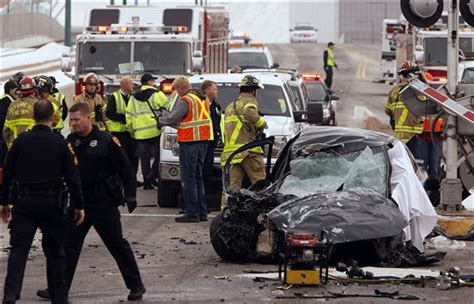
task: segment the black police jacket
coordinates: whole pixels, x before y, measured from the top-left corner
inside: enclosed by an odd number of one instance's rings
[[[60,183],[62,178],[64,178],[69,189],[71,196],[72,202],[77,209],[84,209],[84,200],[81,188],[81,183],[78,170],[75,164],[77,161],[61,136],[53,132],[51,128],[45,125],[35,125],[31,131],[24,132],[18,136],[8,154],[4,169],[4,180],[1,192],[1,204],[5,205],[9,203],[9,196],[14,181],[19,183],[20,187],[32,187],[47,190],[52,188]]]
[[[106,132],[101,131],[94,125],[92,131],[89,135],[82,137],[76,134],[70,134],[67,138],[68,145],[73,149],[79,162],[79,168],[86,205],[102,204],[107,203],[117,204],[112,193],[106,182],[110,177],[115,175],[119,177],[123,185],[125,198],[136,198],[136,178],[135,173],[128,159],[117,138]]]

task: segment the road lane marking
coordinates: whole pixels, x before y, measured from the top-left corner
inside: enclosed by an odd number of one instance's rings
[[[122,214],[122,216],[129,217],[157,217],[168,218],[172,218],[180,216],[180,214],[147,214],[134,213],[130,214]],[[208,215],[208,218],[212,218],[216,216],[214,215]]]

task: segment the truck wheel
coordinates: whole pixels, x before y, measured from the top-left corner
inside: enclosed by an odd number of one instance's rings
[[[211,223],[210,228],[210,233],[211,243],[215,251],[223,261],[234,261],[238,260],[237,256],[233,252],[225,243],[221,236],[221,228],[223,223],[222,220],[222,213],[218,213]]]
[[[159,180],[158,183],[158,206],[161,207],[178,207],[180,187],[179,189],[178,185],[178,183],[174,181],[165,181]]]

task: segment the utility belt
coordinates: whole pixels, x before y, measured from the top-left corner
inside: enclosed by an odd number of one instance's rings
[[[20,200],[25,197],[47,197],[51,198],[55,200],[55,204],[58,209],[62,214],[66,214],[67,209],[69,205],[69,199],[68,190],[66,185],[63,179],[60,179],[49,182],[30,184],[22,184],[16,180],[13,184],[13,187],[11,193],[11,201],[14,202]]]

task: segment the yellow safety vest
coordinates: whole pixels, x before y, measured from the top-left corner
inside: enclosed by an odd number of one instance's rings
[[[164,93],[151,86],[145,85],[141,87],[142,91],[149,89],[155,90],[148,100],[149,104],[144,101],[140,101],[131,96],[131,97],[126,108],[126,113],[127,129],[131,134],[134,139],[141,140],[157,137],[161,135],[162,131],[157,128],[157,122],[153,113],[149,105],[150,104],[154,111],[158,111],[160,107],[170,108],[170,103],[168,102]]]
[[[63,101],[65,97],[62,93],[58,92],[57,92],[52,95],[54,98],[56,102],[56,106],[58,107],[59,115],[59,120],[55,126],[52,128],[58,130],[62,130],[64,127],[64,122],[62,118],[63,102]]]
[[[9,94],[5,94],[0,98],[2,99],[6,97],[10,99],[10,100],[12,103],[15,99],[11,96]]]
[[[252,107],[258,110],[256,104],[252,103],[243,104],[239,99],[229,104],[225,112],[223,139],[224,147],[221,157],[221,165],[224,166],[229,156],[236,150],[249,142],[239,142],[238,138],[244,126],[242,123],[250,124],[241,113],[243,109]],[[233,157],[231,164],[241,163],[249,153],[263,154],[263,151],[261,147],[254,147],[238,154]],[[256,128],[261,128],[265,125],[265,121],[263,117],[260,118],[255,125]],[[240,120],[234,110],[234,103],[237,103],[235,107],[240,114]],[[230,134],[227,134],[227,130],[231,130]]]
[[[336,65],[335,59],[334,57],[334,53],[332,49],[330,48],[328,48],[326,49],[328,57],[327,58],[327,63],[326,61],[327,66],[331,67],[335,67]]]
[[[113,93],[113,95],[115,100],[116,108],[116,112],[119,114],[125,114],[127,106],[123,97],[119,90]],[[109,120],[111,119],[107,120],[107,126],[109,131],[112,132],[127,132],[127,125],[119,121]]]

